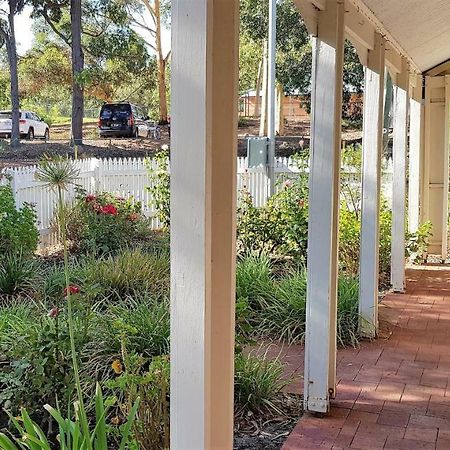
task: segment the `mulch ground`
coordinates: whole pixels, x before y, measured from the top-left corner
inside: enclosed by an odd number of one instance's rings
[[[136,139],[119,138],[101,139],[97,136],[95,123],[85,123],[84,128],[84,144],[78,147],[78,157],[83,158],[93,157],[102,158],[144,157],[151,156],[165,145],[170,146],[170,138],[168,128],[163,126],[160,140],[142,138]],[[0,168],[21,166],[35,164],[45,155],[50,155],[74,156],[75,152],[69,143],[70,125],[56,125],[51,127],[51,140],[46,143],[41,140],[29,141],[22,141],[20,147],[14,150],[10,149],[8,141],[0,140]],[[310,125],[308,121],[301,122],[287,122],[284,135],[276,137],[276,155],[286,157],[290,156],[309,146]],[[240,124],[238,131],[238,157],[246,156],[247,150],[247,136],[257,136],[259,132],[259,121],[255,119],[244,119]],[[361,131],[345,131],[342,138],[349,143],[359,142],[361,138]]]

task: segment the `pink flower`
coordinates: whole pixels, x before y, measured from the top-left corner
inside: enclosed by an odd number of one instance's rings
[[[80,288],[77,286],[73,285],[69,285],[68,289],[67,287],[66,287],[63,292],[64,293],[64,297],[68,297],[66,296],[70,293],[72,295],[78,294],[80,292]]]
[[[92,194],[88,194],[85,198],[86,203],[90,203],[95,201],[96,200],[96,196]]]
[[[137,221],[139,218],[140,217],[138,213],[134,212],[132,213],[128,216],[128,220],[132,221],[133,222]]]
[[[102,207],[101,206],[100,212],[103,214],[107,215],[111,215],[115,216],[118,215],[118,210],[114,205],[110,204],[109,204]]]
[[[52,318],[56,318],[59,314],[60,312],[59,308],[55,307],[53,307],[48,313],[48,317]]]
[[[284,187],[287,188],[291,186],[292,185],[292,181],[288,179],[288,181],[287,179],[284,183]]]

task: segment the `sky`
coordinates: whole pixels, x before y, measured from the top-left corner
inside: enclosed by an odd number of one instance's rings
[[[30,6],[26,6],[21,14],[15,17],[17,49],[18,54],[22,56],[31,48],[33,43],[32,22],[30,16],[32,9]],[[163,30],[162,37],[163,50],[164,56],[170,49],[170,30]],[[145,40],[149,39],[149,33],[141,30],[135,27],[135,31],[139,33]]]

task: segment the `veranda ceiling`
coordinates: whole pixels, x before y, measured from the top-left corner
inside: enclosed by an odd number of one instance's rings
[[[365,5],[376,17],[386,30],[393,37],[421,71],[424,72],[450,59],[450,0],[356,0]]]

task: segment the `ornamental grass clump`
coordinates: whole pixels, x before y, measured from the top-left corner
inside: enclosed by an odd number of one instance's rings
[[[284,263],[284,269],[264,255],[258,256],[248,256],[238,262],[237,271],[236,319],[238,339],[243,336],[258,339],[274,339],[294,343],[300,343],[304,341],[306,325],[307,272],[305,267],[291,262]],[[338,283],[338,343],[343,346],[348,345],[356,346],[359,340],[358,331],[359,312],[358,307],[358,280],[352,277],[340,276]]]
[[[84,268],[85,274],[84,284],[97,287],[97,292],[96,299],[103,301],[110,299],[120,300],[130,296],[149,293],[156,297],[164,296],[168,292],[170,283],[170,263],[169,256],[163,251],[152,253],[148,253],[140,249],[127,249],[114,256],[110,256],[99,259],[92,258],[88,260]]]
[[[283,364],[277,359],[270,360],[265,355],[259,356],[252,354],[246,355],[242,353],[238,353],[235,358],[234,393],[236,414],[251,412],[255,413],[274,412],[278,411],[276,400],[277,396],[290,381],[283,379]]]

